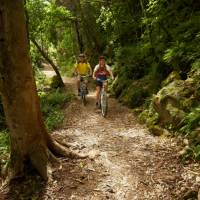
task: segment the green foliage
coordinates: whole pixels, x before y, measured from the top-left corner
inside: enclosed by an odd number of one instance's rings
[[[159,123],[159,117],[153,108],[151,97],[161,88],[169,86],[168,91],[164,88],[161,91],[160,102],[167,105],[168,101],[172,101],[171,105],[166,108],[173,119],[186,115],[182,123],[175,127],[172,123],[164,124],[168,129],[172,127],[178,130],[181,126],[184,133],[194,139],[198,135],[196,130],[199,125],[199,108],[198,102],[200,99],[200,34],[200,4],[198,1],[186,0],[176,0],[172,1],[164,0],[142,0],[138,1],[134,0],[120,1],[121,0],[99,1],[87,1],[89,0],[71,1],[70,6],[74,8],[69,12],[66,8],[56,5],[55,1],[34,0],[29,0],[27,6],[30,19],[29,30],[30,28],[30,36],[35,38],[41,45],[43,49],[53,58],[60,67],[64,74],[71,74],[71,70],[75,59],[74,55],[78,54],[77,31],[79,32],[83,45],[84,51],[91,59],[93,65],[96,61],[97,54],[105,53],[109,58],[108,60],[111,64],[115,63],[115,67],[114,71],[116,78],[112,85],[111,91],[121,102],[131,107],[143,106],[146,109],[141,113],[140,117],[142,121],[146,121],[148,125],[153,127]],[[43,112],[46,117],[49,128],[54,121],[60,121],[62,117],[57,110],[61,102],[67,101],[67,99],[56,92],[54,94],[48,93],[44,93],[41,97],[41,102],[47,101],[47,104],[43,103]],[[36,67],[41,66],[43,61],[35,48],[31,45],[32,57]],[[198,140],[192,140],[195,144],[191,151],[198,158]],[[37,79],[38,85],[45,85],[43,77],[41,76]],[[52,87],[57,88],[59,83],[55,77],[52,81]],[[74,19],[78,26],[74,26]],[[40,89],[45,89],[46,85]],[[55,114],[50,115],[51,111]]]
[[[30,39],[36,40],[38,44],[42,47],[42,49],[51,59],[56,61],[61,68],[65,68],[66,66],[71,64],[69,60],[73,56],[74,52],[74,46],[73,42],[75,36],[72,35],[71,26],[71,22],[75,19],[72,15],[69,10],[62,6],[58,6],[55,1],[51,0],[52,1],[36,0],[27,0],[26,7],[28,12],[29,26],[29,33]],[[31,54],[34,68],[41,67],[43,59],[37,49],[33,43],[30,43]]]
[[[51,88],[55,88],[54,89],[62,87],[62,85],[60,81],[60,80],[57,75],[56,75],[52,77],[51,80],[51,85],[50,83]]]
[[[200,145],[196,145],[195,147],[195,145],[191,145],[191,146],[187,148],[185,152],[182,156],[182,160],[185,161],[191,159],[198,160],[199,162],[200,158]]]
[[[74,96],[73,93],[68,93],[70,92],[66,93],[64,90],[58,89],[54,90],[44,93],[46,92],[43,92],[39,93],[40,98],[42,105],[47,104],[53,106],[60,107],[60,108],[67,102],[71,101]]]
[[[200,59],[198,59],[192,64],[192,68],[189,74],[189,75],[194,81],[196,89],[196,97],[197,95],[200,99]]]
[[[46,86],[47,88],[50,83],[50,78],[49,80],[46,76],[40,69],[36,68],[35,72],[35,76],[37,89],[39,91],[41,91],[45,89]]]
[[[0,133],[0,175],[3,174],[5,169],[9,162],[10,145],[9,134],[7,131],[8,130],[2,130]]]
[[[58,89],[56,90],[52,90],[48,92],[39,92],[40,101],[41,103],[41,107],[44,119],[45,119],[45,123],[47,127],[49,130],[53,130],[60,127],[62,125],[64,118],[64,114],[62,110],[64,105],[68,102],[69,102],[74,98],[74,94],[69,92],[67,93],[63,90]]]
[[[112,90],[111,90],[112,92],[115,96],[116,97],[118,98],[123,91],[125,87],[126,88],[130,83],[131,85],[131,81],[129,80],[128,82],[125,76],[119,76],[121,77],[117,77],[115,81],[113,82],[112,86]]]
[[[57,128],[59,128],[60,124],[61,126],[63,122],[65,117],[63,112],[60,111],[62,110],[59,111],[55,109],[51,109],[51,112],[49,112],[46,119],[45,118],[45,123],[47,127],[49,130],[53,130]]]
[[[5,130],[3,131],[1,131],[0,134],[0,155],[3,154],[8,154],[10,152],[9,143],[9,135],[7,131]]]
[[[184,119],[182,123],[183,125],[181,129],[180,128],[181,132],[182,132],[187,135],[190,135],[192,132],[193,131],[198,127],[200,126],[200,107],[198,107],[196,108],[189,113],[188,114]]]
[[[146,103],[150,105],[148,106],[149,107],[145,109],[138,115],[139,119],[142,123],[146,123],[148,127],[153,127],[153,126],[158,124],[159,115],[155,110],[153,107],[152,103],[149,104],[149,103],[150,102]]]
[[[135,79],[137,79],[143,76],[144,74],[144,63],[143,58],[141,54],[141,50],[140,48],[136,46],[136,47],[131,46],[127,46],[125,47],[121,47],[115,50],[116,59],[117,65],[119,69],[117,70],[119,71],[121,75],[126,76],[126,78],[134,80]]]
[[[144,103],[144,99],[148,96],[148,92],[144,90],[145,89],[139,87],[135,87],[136,84],[132,84],[127,87],[128,88],[123,88],[123,90],[119,98],[119,101],[123,103],[131,108],[134,108],[140,106]]]

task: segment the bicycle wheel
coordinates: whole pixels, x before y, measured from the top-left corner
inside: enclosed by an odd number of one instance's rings
[[[105,91],[102,91],[101,94],[101,108],[102,116],[105,117],[106,117],[107,113],[108,107],[107,95]]]
[[[86,95],[84,94],[81,95],[82,104],[85,106],[86,104]]]

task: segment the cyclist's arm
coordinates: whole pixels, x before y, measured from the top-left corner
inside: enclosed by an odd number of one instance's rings
[[[114,80],[114,76],[112,70],[110,66],[106,65],[106,68],[110,75],[113,80]]]
[[[78,73],[78,64],[77,63],[74,65],[73,74],[77,75]]]
[[[89,74],[91,77],[92,75],[92,69],[89,63],[88,62]]]
[[[93,71],[93,76],[92,74],[93,79],[96,79],[96,72],[98,68],[98,65],[96,65]]]

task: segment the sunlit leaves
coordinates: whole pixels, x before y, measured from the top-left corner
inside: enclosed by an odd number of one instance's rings
[[[113,27],[115,24],[115,20],[110,9],[111,8],[105,8],[104,5],[101,9],[101,13],[98,19],[97,18],[97,23],[98,23],[102,26],[104,30],[108,30],[110,27],[111,26]]]

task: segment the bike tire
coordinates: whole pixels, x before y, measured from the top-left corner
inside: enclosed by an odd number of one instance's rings
[[[102,92],[101,95],[101,112],[103,117],[106,117],[108,109],[108,101],[106,92]]]
[[[85,107],[86,105],[86,95],[84,94],[83,93],[81,97],[82,103]]]

